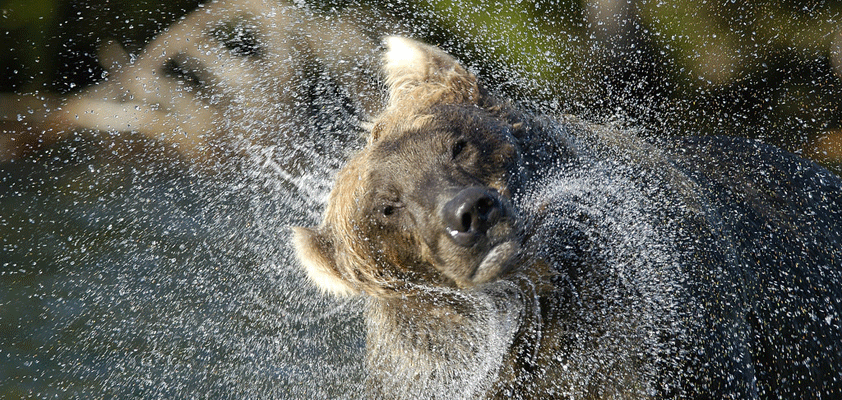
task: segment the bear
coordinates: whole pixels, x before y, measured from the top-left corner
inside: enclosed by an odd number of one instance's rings
[[[325,292],[338,296],[365,296],[366,398],[649,399],[659,398],[708,399],[837,398],[842,391],[842,180],[822,167],[777,148],[747,139],[712,137],[649,139],[616,127],[586,122],[571,115],[545,115],[496,96],[453,57],[436,47],[405,38],[388,37],[383,64],[389,104],[370,124],[366,145],[338,172],[319,226],[293,228],[293,243],[298,259],[312,281]]]

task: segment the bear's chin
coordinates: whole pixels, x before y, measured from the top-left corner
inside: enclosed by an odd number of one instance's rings
[[[491,248],[479,264],[471,276],[470,281],[472,285],[478,285],[489,282],[504,275],[512,266],[520,251],[520,245],[517,241],[509,240],[498,244]]]

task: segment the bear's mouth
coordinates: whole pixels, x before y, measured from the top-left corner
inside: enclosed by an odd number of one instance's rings
[[[474,285],[488,282],[499,277],[507,272],[511,267],[520,251],[520,245],[518,241],[514,240],[507,240],[494,246],[490,249],[479,263],[469,278]]]

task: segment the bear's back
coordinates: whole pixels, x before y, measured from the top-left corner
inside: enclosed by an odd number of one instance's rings
[[[807,393],[842,396],[842,249],[842,180],[820,166],[777,148],[746,139],[723,137],[678,139],[671,153],[676,166],[697,184],[706,203],[705,212],[715,238],[719,265],[702,263],[693,275],[695,298],[705,308],[725,310],[719,317],[727,317],[727,322],[709,321],[731,345],[731,358],[738,357],[746,370],[735,372],[757,382],[746,386],[743,393],[780,398],[801,398]]]

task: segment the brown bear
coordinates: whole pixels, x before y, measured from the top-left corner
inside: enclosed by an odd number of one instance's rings
[[[742,139],[692,138],[651,143],[612,127],[586,123],[570,116],[548,118],[496,98],[479,85],[476,77],[439,49],[407,39],[388,37],[384,69],[389,91],[388,108],[372,122],[367,145],[339,172],[320,226],[294,229],[295,250],[309,276],[322,290],[338,295],[366,295],[368,398],[612,398],[810,398],[842,396],[842,181],[823,168],[777,149]]]

